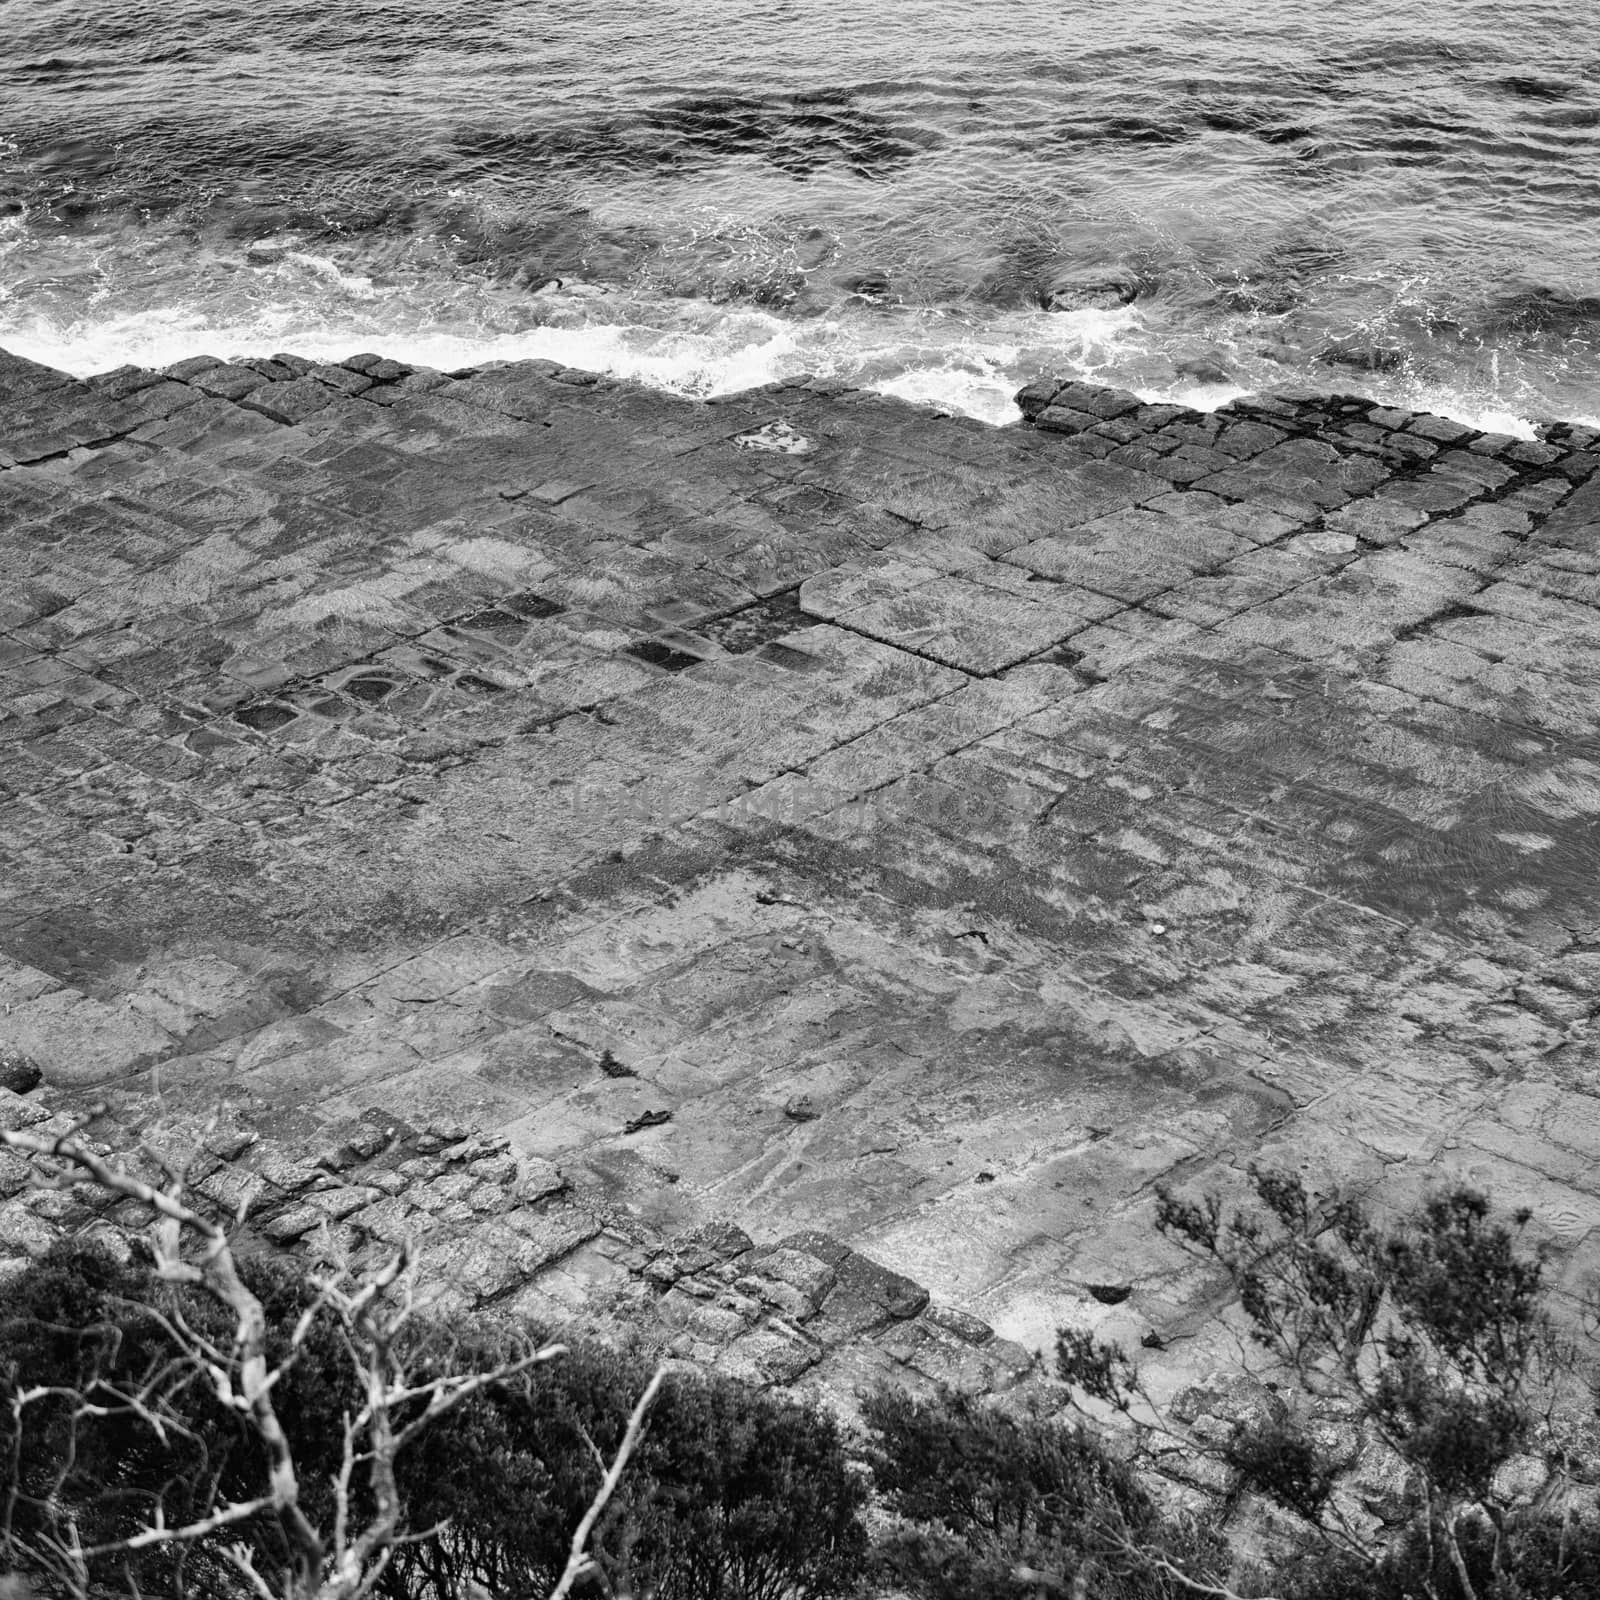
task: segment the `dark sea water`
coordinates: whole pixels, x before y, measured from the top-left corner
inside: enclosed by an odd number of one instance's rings
[[[0,344],[79,372],[194,355],[380,352],[445,366],[541,354],[702,395],[814,370],[1004,421],[1014,389],[1040,372],[1079,373],[1155,395],[1214,405],[1245,389],[1298,385],[1361,392],[1489,421],[1600,414],[1600,0],[688,0],[0,0]]]

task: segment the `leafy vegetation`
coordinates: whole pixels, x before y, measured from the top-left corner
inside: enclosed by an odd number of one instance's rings
[[[1000,1600],[1026,1594],[1124,1600],[1272,1593],[1290,1600],[1583,1600],[1600,1596],[1600,1524],[1577,1488],[1590,1462],[1570,1424],[1574,1399],[1594,1405],[1545,1308],[1545,1257],[1527,1242],[1528,1214],[1501,1218],[1470,1188],[1438,1192],[1401,1226],[1378,1225],[1349,1196],[1314,1197],[1297,1177],[1255,1172],[1253,1202],[1225,1212],[1220,1201],[1160,1194],[1158,1226],[1228,1276],[1277,1388],[1271,1403],[1237,1406],[1222,1425],[1186,1431],[1148,1402],[1134,1360],[1078,1330],[1059,1333],[1056,1368],[1076,1396],[1121,1413],[1130,1426],[1114,1452],[1095,1429],[961,1397],[883,1390],[862,1398],[865,1438],[850,1438],[826,1410],[687,1372],[654,1378],[637,1355],[581,1341],[556,1353],[541,1333],[398,1318],[380,1370],[397,1375],[382,1421],[394,1436],[391,1476],[351,1474],[351,1441],[377,1367],[353,1360],[350,1303],[287,1264],[241,1260],[236,1270],[267,1321],[262,1358],[300,1485],[292,1508],[331,1552],[348,1544],[336,1523],[381,1523],[393,1498],[392,1538],[363,1570],[361,1591],[393,1600],[453,1600],[466,1595],[643,1595],[655,1600],[820,1600],[892,1590],[924,1600]],[[248,1572],[267,1596],[294,1592],[295,1530],[267,1488],[277,1460],[230,1377],[239,1334],[228,1305],[164,1264],[63,1245],[8,1282],[0,1323],[0,1574],[32,1573],[48,1592],[234,1598]],[[1225,1517],[1184,1518],[1150,1490],[1149,1463],[1174,1448],[1210,1455],[1228,1480],[1289,1512],[1304,1536],[1270,1575],[1241,1568],[1218,1531]],[[1393,1493],[1382,1528],[1350,1490],[1356,1461],[1382,1464]],[[148,1536],[183,1522],[198,1531],[176,1540]]]
[[[51,1565],[28,1557],[72,1545],[95,1552],[88,1574],[99,1588],[198,1597],[241,1592],[225,1546],[247,1544],[257,1572],[278,1572],[289,1557],[276,1518],[267,1510],[181,1543],[138,1543],[156,1513],[167,1525],[260,1495],[270,1466],[251,1427],[219,1401],[199,1350],[230,1333],[209,1301],[89,1248],[60,1246],[12,1283],[0,1328],[0,1486],[5,1506],[0,1564],[49,1576]],[[828,1600],[852,1587],[866,1543],[859,1514],[867,1489],[826,1413],[687,1373],[664,1382],[642,1440],[592,1536],[590,1588],[695,1600]],[[396,1482],[404,1510],[400,1537],[374,1589],[393,1600],[455,1600],[473,1580],[495,1593],[549,1594],[568,1565],[574,1535],[619,1444],[650,1368],[636,1358],[581,1345],[481,1391],[428,1427],[396,1460]],[[240,1269],[269,1312],[269,1363],[283,1366],[275,1404],[303,1483],[300,1507],[316,1526],[332,1522],[347,1419],[362,1404],[358,1374],[310,1284],[290,1268],[253,1263]],[[528,1342],[527,1335],[463,1338],[449,1327],[419,1319],[409,1327],[402,1359],[417,1373],[495,1371]],[[365,1512],[359,1482],[346,1516]]]
[[[1438,1192],[1401,1226],[1381,1227],[1349,1195],[1312,1196],[1297,1176],[1251,1170],[1257,1205],[1225,1215],[1220,1201],[1159,1194],[1158,1227],[1229,1276],[1257,1344],[1289,1379],[1290,1403],[1242,1418],[1215,1452],[1243,1483],[1303,1520],[1318,1543],[1283,1576],[1286,1592],[1312,1600],[1411,1595],[1437,1600],[1563,1600],[1600,1593],[1600,1527],[1580,1516],[1573,1496],[1575,1456],[1562,1424],[1578,1398],[1572,1350],[1557,1337],[1543,1302],[1544,1253],[1524,1243],[1529,1212],[1498,1220],[1483,1195],[1465,1186]],[[1138,1380],[1124,1353],[1074,1333],[1062,1333],[1056,1353],[1061,1377],[1096,1399],[1133,1413]],[[1388,1464],[1404,1504],[1398,1529],[1382,1538],[1340,1487],[1340,1473],[1359,1448]]]
[[[824,1600],[852,1588],[866,1544],[860,1518],[867,1485],[848,1463],[838,1426],[825,1412],[709,1378],[680,1373],[665,1386],[652,1411],[650,1425],[596,1533],[595,1560],[606,1587],[617,1593],[636,1591],[669,1600],[780,1600]],[[627,1405],[649,1376],[641,1362],[594,1345],[579,1345],[513,1384],[475,1398],[454,1421],[425,1435],[403,1468],[410,1521],[419,1526],[445,1525],[440,1533],[401,1552],[383,1592],[391,1596],[454,1597],[472,1578],[496,1594],[546,1594],[554,1587],[566,1562],[573,1531],[595,1491],[598,1458],[613,1456],[627,1419]],[[493,1345],[451,1352],[456,1364],[490,1365],[502,1352]]]
[[[981,1600],[1016,1595],[1020,1583],[1083,1589],[1101,1600],[1151,1600],[1182,1592],[1184,1587],[1153,1558],[1171,1561],[1175,1573],[1227,1559],[1218,1540],[1160,1515],[1127,1468],[1113,1459],[1085,1430],[1042,1419],[1015,1416],[956,1397],[922,1400],[885,1389],[869,1397],[864,1405],[875,1483],[899,1523],[874,1551],[876,1572],[882,1584],[935,1600]]]

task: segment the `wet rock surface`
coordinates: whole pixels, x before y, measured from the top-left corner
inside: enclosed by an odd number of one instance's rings
[[[76,379],[0,355],[0,1064],[0,1119],[56,1129],[98,1104],[89,1136],[130,1153],[146,1135],[194,1151],[194,1192],[280,1249],[370,1251],[416,1235],[433,1292],[450,1304],[641,1325],[676,1353],[758,1381],[852,1389],[878,1375],[994,1393],[1039,1381],[1033,1354],[1067,1321],[1119,1338],[1172,1393],[1222,1363],[1212,1284],[1152,1231],[1152,1185],[1166,1179],[1234,1191],[1251,1159],[1358,1184],[1379,1208],[1407,1206],[1430,1180],[1459,1175],[1538,1215],[1563,1291],[1580,1293],[1600,1263],[1597,845],[1600,440],[1573,426],[1523,441],[1338,396],[1269,395],[1204,415],[1073,382],[1030,385],[1021,428],[997,430],[806,380],[697,405],[536,361],[443,376],[366,355],[324,367],[287,356]],[[0,1163],[0,1257],[108,1225],[92,1196],[32,1193],[23,1162]]]

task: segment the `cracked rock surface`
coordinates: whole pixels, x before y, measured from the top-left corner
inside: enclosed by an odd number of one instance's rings
[[[1031,1381],[1029,1357],[1062,1321],[1097,1327],[1182,1382],[1227,1343],[1210,1281],[1150,1228],[1157,1182],[1235,1190],[1252,1159],[1358,1184],[1381,1206],[1406,1206],[1430,1180],[1461,1175],[1538,1214],[1570,1294],[1600,1266],[1600,904],[1600,438],[1560,424],[1527,442],[1338,396],[1271,396],[1202,415],[1075,383],[1035,383],[1020,396],[1026,426],[1002,431],[812,380],[695,404],[535,361],[446,377],[368,355],[324,367],[289,356],[73,379],[0,352],[0,1061],[0,1115],[53,1125],[98,1102],[95,1137],[119,1149],[153,1126],[200,1149],[199,1192],[221,1208],[251,1193],[262,1236],[280,1247],[365,1249],[410,1230],[431,1241],[439,1292],[466,1304],[646,1321],[675,1352],[765,1382],[850,1385],[884,1369],[989,1390]],[[28,1195],[19,1162],[0,1165],[0,1256],[103,1221],[84,1195]]]

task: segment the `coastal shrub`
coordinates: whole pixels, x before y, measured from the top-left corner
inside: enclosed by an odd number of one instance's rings
[[[1275,1592],[1288,1600],[1593,1600],[1600,1595],[1600,1529],[1592,1519],[1568,1519],[1547,1510],[1516,1513],[1502,1531],[1484,1520],[1463,1521],[1457,1534],[1462,1563],[1459,1570],[1430,1543],[1426,1529],[1413,1523],[1381,1556],[1325,1550],[1288,1564],[1276,1581]]]
[[[160,1282],[145,1264],[120,1261],[99,1248],[66,1241],[7,1282],[0,1336],[0,1569],[28,1566],[24,1553],[71,1541],[85,1548],[118,1545],[147,1525],[157,1510],[170,1526],[201,1517],[218,1503],[246,1501],[262,1492],[267,1468],[256,1434],[220,1402],[205,1366],[193,1353],[207,1341],[225,1348],[234,1331],[213,1301]],[[294,1444],[312,1518],[329,1516],[342,1436],[340,1419],[357,1399],[348,1363],[328,1329],[313,1322],[275,1397]],[[217,1561],[218,1540],[113,1551],[88,1562],[89,1573],[104,1588],[184,1594],[233,1593],[237,1580]],[[289,1332],[315,1293],[296,1271],[258,1262],[245,1264],[242,1274],[268,1310],[273,1362],[287,1353]],[[228,1540],[249,1546],[271,1571],[287,1560],[278,1525],[268,1514],[231,1525]]]
[[[112,1548],[87,1563],[93,1592],[233,1596],[241,1591],[226,1545],[245,1545],[258,1572],[281,1572],[291,1558],[275,1516],[263,1512],[191,1542],[140,1549],[127,1544],[159,1508],[168,1526],[262,1494],[269,1467],[257,1433],[218,1400],[202,1355],[207,1341],[225,1347],[234,1330],[211,1299],[93,1248],[60,1245],[8,1283],[0,1332],[0,1572],[27,1571],[49,1582],[50,1562],[29,1559],[67,1541]],[[681,1374],[662,1385],[639,1445],[588,1545],[596,1569],[578,1591],[652,1594],[662,1600],[829,1600],[853,1588],[867,1545],[860,1514],[868,1490],[831,1416],[727,1381]],[[619,1444],[651,1370],[641,1359],[577,1341],[562,1355],[479,1393],[423,1430],[395,1462],[402,1534],[375,1588],[389,1600],[456,1600],[476,1582],[494,1594],[548,1594],[565,1568],[574,1534]],[[301,1505],[316,1527],[331,1529],[346,1420],[362,1403],[355,1368],[332,1320],[320,1315],[316,1287],[290,1263],[242,1262],[241,1270],[269,1316],[271,1364],[298,1346],[273,1394],[301,1484]],[[499,1371],[530,1337],[421,1318],[408,1325],[401,1355],[412,1384],[446,1373]],[[370,1492],[356,1474],[350,1517],[365,1516]]]
[[[899,1525],[877,1542],[873,1569],[880,1584],[934,1600],[996,1600],[1030,1587],[1089,1593],[1105,1600],[1150,1600],[1184,1592],[1179,1574],[1204,1568],[1220,1548],[1196,1529],[1162,1517],[1125,1466],[1113,1459],[1086,1430],[1045,1419],[1018,1417],[956,1395],[924,1399],[886,1388],[864,1398],[875,1484]]]
[[[1225,1214],[1221,1201],[1158,1191],[1157,1225],[1185,1248],[1227,1273],[1256,1342],[1274,1364],[1284,1405],[1247,1408],[1221,1438],[1214,1429],[1202,1446],[1236,1472],[1239,1481],[1301,1519],[1311,1542],[1277,1581],[1277,1592],[1304,1600],[1426,1596],[1431,1600],[1561,1600],[1600,1595],[1600,1525],[1565,1493],[1574,1484],[1573,1416],[1594,1398],[1579,1382],[1575,1351],[1556,1334],[1544,1302],[1544,1251],[1527,1243],[1528,1211],[1497,1217],[1484,1194],[1459,1184],[1425,1198],[1415,1214],[1396,1225],[1379,1225],[1349,1194],[1312,1195],[1298,1176],[1251,1169],[1254,1202]],[[1133,1415],[1140,1391],[1135,1366],[1119,1348],[1064,1329],[1057,1345],[1057,1373],[1078,1391]],[[1393,1463],[1389,1529],[1379,1531],[1339,1486],[1358,1449]],[[1194,1448],[1198,1442],[1162,1421],[1156,1428]]]
[[[867,1490],[833,1418],[816,1408],[768,1396],[729,1381],[679,1372],[664,1384],[639,1447],[590,1544],[604,1584],[617,1593],[647,1593],[665,1600],[825,1600],[852,1589],[867,1545],[860,1517]],[[445,1424],[424,1436],[403,1464],[402,1480],[413,1525],[447,1524],[439,1533],[398,1553],[385,1595],[453,1598],[471,1578],[495,1593],[546,1593],[560,1575],[575,1530],[622,1435],[630,1404],[649,1376],[645,1364],[599,1346],[576,1344],[562,1360],[530,1370],[513,1384],[476,1398]],[[471,1353],[487,1366],[496,1356],[492,1346]]]

